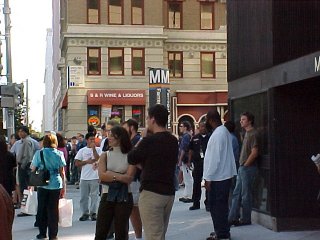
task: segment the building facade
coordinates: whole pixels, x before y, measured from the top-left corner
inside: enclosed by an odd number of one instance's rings
[[[259,172],[254,189],[254,210],[253,217],[258,223],[277,231],[307,229],[320,229],[320,207],[317,198],[320,187],[319,175],[315,165],[310,158],[319,152],[320,115],[317,110],[320,106],[319,90],[320,86],[320,25],[315,23],[320,22],[320,1],[286,0],[246,0],[242,1],[228,0],[228,81],[231,118],[238,123],[241,112],[250,111],[255,115],[255,127],[261,135],[260,156],[258,162]]]
[[[52,29],[47,29],[46,46],[45,67],[45,74],[44,79],[45,93],[43,97],[43,103],[42,132],[49,131],[53,130],[54,129],[53,120],[53,90],[52,92],[53,86],[53,67],[54,65],[52,61],[53,59],[53,49],[52,45],[53,41],[52,42],[53,34]]]
[[[98,127],[109,119],[115,119],[121,121],[131,118],[137,119],[141,127],[145,126],[145,119],[146,111],[149,105],[149,70],[154,68],[169,69],[170,81],[172,130],[176,134],[178,123],[182,120],[189,120],[196,126],[210,107],[216,106],[224,116],[228,113],[227,104],[227,83],[226,79],[227,67],[226,30],[226,1],[179,0],[173,1],[167,0],[60,0],[60,41],[61,57],[58,66],[60,70],[60,79],[55,79],[61,83],[60,99],[56,97],[58,114],[55,118],[57,130],[65,132],[69,137],[79,132],[85,132],[89,123]]]

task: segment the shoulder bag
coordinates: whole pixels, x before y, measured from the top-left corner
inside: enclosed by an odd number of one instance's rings
[[[41,149],[40,153],[41,163],[42,163],[44,167],[43,169],[39,169],[38,166],[36,169],[30,173],[29,180],[29,186],[44,186],[48,185],[50,177],[50,173],[48,169],[46,169],[46,168],[43,155],[43,151]]]

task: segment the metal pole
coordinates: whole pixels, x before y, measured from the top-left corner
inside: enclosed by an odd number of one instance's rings
[[[28,94],[29,90],[28,79],[26,79],[26,124],[29,128],[29,103],[28,99],[29,93]]]
[[[11,22],[10,18],[11,10],[9,6],[9,0],[4,0],[4,6],[3,10],[5,23],[5,32],[6,50],[6,61],[7,75],[6,73],[7,79],[7,84],[12,83],[12,65],[11,58],[12,60],[11,53]]]
[[[3,10],[5,23],[5,32],[6,52],[6,68],[7,84],[11,84],[12,82],[12,75],[11,54],[11,32],[10,34],[11,26],[10,15],[11,11],[9,5],[9,0],[4,0],[4,6]],[[8,108],[8,121],[7,134],[9,138],[14,132],[15,127],[14,126],[14,108]]]

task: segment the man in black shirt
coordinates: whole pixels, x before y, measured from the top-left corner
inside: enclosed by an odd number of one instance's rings
[[[191,140],[189,146],[189,161],[188,166],[191,162],[194,164],[194,168],[192,173],[194,182],[193,183],[193,195],[192,193],[193,206],[190,207],[189,210],[193,210],[200,209],[201,189],[201,185],[203,174],[203,163],[208,141],[210,137],[206,130],[205,122],[200,122],[199,127],[199,133],[194,136]],[[206,201],[205,199],[206,210],[208,210],[207,203],[207,192],[206,195]]]
[[[146,240],[158,240],[165,239],[165,236],[174,200],[175,190],[174,182],[178,151],[178,141],[173,135],[166,130],[166,126],[168,118],[168,110],[162,105],[157,104],[148,109],[147,124],[147,129],[153,134],[146,137],[146,130],[144,131],[142,140],[137,145],[128,155],[128,163],[135,165],[140,164],[142,168],[141,179],[141,191],[139,201],[139,208],[142,221],[144,227],[145,237]]]

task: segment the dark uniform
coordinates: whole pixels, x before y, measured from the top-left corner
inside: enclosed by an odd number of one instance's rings
[[[194,165],[194,169],[192,173],[194,181],[193,186],[193,195],[192,197],[193,201],[193,205],[190,209],[190,210],[199,209],[200,207],[201,191],[201,185],[203,174],[203,167],[204,157],[210,136],[209,134],[203,135],[199,133],[192,138],[189,145],[189,150],[192,151],[192,162]],[[207,207],[207,193],[205,203]]]

